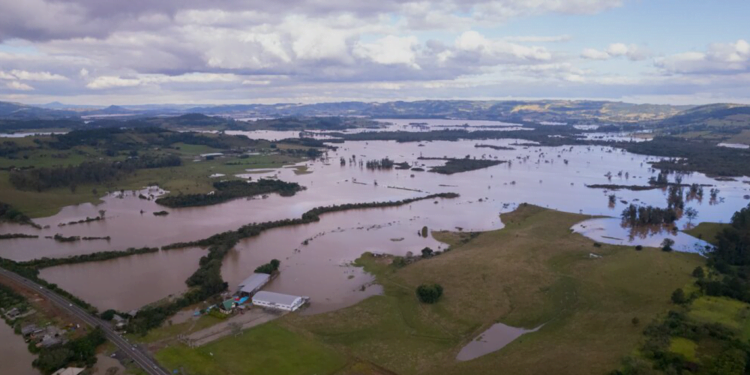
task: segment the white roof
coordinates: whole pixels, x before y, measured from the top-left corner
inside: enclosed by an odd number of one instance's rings
[[[265,291],[260,291],[254,295],[252,299],[254,303],[257,301],[262,301],[274,304],[281,305],[293,305],[297,300],[303,297],[284,294]]]
[[[270,275],[262,273],[255,273],[249,277],[239,284],[239,288],[241,292],[251,293],[267,283],[270,279]]]
[[[55,375],[77,375],[79,374],[85,370],[84,368],[65,368],[57,371],[52,374]]]

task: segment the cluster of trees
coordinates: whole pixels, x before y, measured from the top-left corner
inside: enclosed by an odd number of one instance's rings
[[[728,328],[719,322],[704,322],[693,319],[683,311],[689,311],[691,302],[702,295],[724,297],[750,303],[750,205],[735,213],[729,226],[717,234],[715,247],[706,252],[708,272],[704,271],[704,267],[698,267],[691,272],[700,291],[688,294],[682,289],[675,290],[671,297],[672,302],[679,307],[677,311],[670,311],[665,319],[653,323],[644,330],[646,341],[639,353],[651,361],[646,361],[630,358],[625,361],[623,368],[612,373],[616,375],[626,375],[648,373],[653,368],[669,374],[691,373],[708,374],[725,374],[738,375],[745,374],[750,362],[750,343],[743,339],[741,332]],[[673,352],[670,347],[674,337],[687,338],[698,345],[696,352],[700,352],[704,345],[712,356],[704,355],[699,362],[693,362],[682,355]]]
[[[205,206],[222,203],[234,199],[244,197],[249,197],[263,194],[276,193],[282,196],[292,196],[297,192],[304,188],[296,183],[291,183],[273,179],[262,179],[254,182],[249,182],[242,180],[236,180],[217,182],[213,184],[215,191],[210,194],[187,194],[171,195],[157,199],[156,203],[172,208],[183,207]]]
[[[356,141],[394,140],[398,142],[448,141],[454,141],[463,139],[470,140],[501,139],[521,139],[536,142],[542,146],[582,145],[589,143],[584,140],[577,138],[581,131],[569,126],[545,126],[528,123],[523,127],[532,130],[517,130],[513,131],[493,130],[479,130],[475,131],[459,130],[442,130],[423,132],[389,131],[349,133],[330,133],[331,136],[345,140]]]
[[[443,293],[443,289],[441,285],[437,284],[423,284],[418,286],[416,290],[416,294],[420,302],[429,304],[433,304],[437,302]]]
[[[667,201],[668,207],[677,210],[683,210],[685,205],[683,195],[683,189],[678,185],[671,185],[668,189],[668,194]]]
[[[20,233],[10,233],[6,234],[0,234],[0,240],[8,239],[27,238],[37,238],[40,236],[36,235],[31,235]]]
[[[735,176],[750,175],[750,164],[744,162],[750,158],[750,149],[735,149],[715,146],[716,141],[695,140],[666,136],[658,136],[648,142],[625,142],[617,143],[616,147],[623,148],[630,152],[639,154],[660,156],[670,158],[654,163],[653,166],[660,169],[678,171],[695,171],[717,176]]]
[[[678,218],[678,214],[676,210],[670,207],[665,209],[651,206],[636,206],[631,204],[626,208],[624,209],[621,215],[622,220],[631,226],[648,225],[654,225],[673,224]]]
[[[179,166],[182,162],[180,158],[175,155],[168,154],[166,155],[148,155],[122,161],[111,162],[97,161],[88,161],[75,166],[34,168],[21,170],[17,169],[10,171],[9,181],[15,188],[23,190],[32,190],[41,191],[58,187],[69,187],[73,192],[80,184],[100,184],[116,180],[139,169]]]
[[[7,309],[14,307],[20,307],[20,305],[25,304],[26,300],[23,296],[19,294],[9,287],[3,284],[0,284],[0,307]]]
[[[745,368],[750,350],[750,345],[736,337],[733,331],[719,324],[711,323],[702,323],[689,319],[685,313],[678,311],[671,311],[663,321],[651,323],[644,331],[646,341],[640,351],[645,358],[649,359],[651,363],[633,358],[627,360],[623,369],[613,372],[614,375],[630,375],[652,373],[654,369],[668,374],[698,373],[703,374],[741,375],[745,373]],[[712,342],[718,349],[717,355],[697,363],[688,360],[684,355],[673,353],[670,348],[673,337],[682,337],[698,343],[705,342]]]
[[[461,159],[445,158],[441,160],[446,160],[446,164],[442,166],[434,167],[428,171],[448,175],[491,167],[505,162],[506,161],[493,160],[473,159],[467,158]]]
[[[387,157],[379,160],[370,160],[365,163],[366,168],[372,170],[388,169],[392,169],[394,166],[395,162]]]
[[[195,145],[202,145],[219,149],[229,149],[236,144],[248,144],[253,142],[245,137],[239,136],[207,134],[192,132],[177,132],[162,128],[148,125],[140,126],[122,127],[123,123],[119,122],[121,126],[79,130],[74,130],[65,134],[53,135],[52,140],[48,145],[52,148],[62,150],[70,149],[79,146],[90,146],[109,151],[113,156],[122,151],[136,151],[151,146],[169,147],[173,144],[180,143]],[[142,141],[133,141],[137,138]]]
[[[495,150],[515,150],[515,148],[504,146],[500,146],[484,144],[475,144],[475,148],[489,148]]]
[[[82,337],[72,340],[65,344],[49,348],[40,349],[38,358],[33,361],[33,366],[40,370],[44,374],[50,375],[57,370],[68,366],[75,367],[88,367],[93,366],[96,362],[96,348],[106,342],[106,337],[103,331],[97,327]]]
[[[271,274],[277,271],[278,270],[280,265],[280,261],[276,259],[272,259],[269,263],[264,264],[256,268],[254,272],[256,273],[260,273]]]
[[[153,253],[158,252],[160,248],[154,248],[145,247],[141,248],[129,248],[123,251],[105,251],[87,254],[77,255],[61,258],[49,258],[45,257],[24,262],[21,263],[22,266],[36,269],[40,269],[50,267],[61,265],[100,261],[140,254]]]
[[[150,330],[158,327],[168,318],[181,309],[202,301],[227,289],[229,285],[221,278],[221,268],[224,256],[236,245],[240,238],[237,234],[222,235],[222,238],[209,246],[207,255],[202,257],[199,262],[199,268],[185,282],[191,289],[174,301],[154,306],[149,306],[142,309],[130,320],[127,330],[136,333],[144,335]]]

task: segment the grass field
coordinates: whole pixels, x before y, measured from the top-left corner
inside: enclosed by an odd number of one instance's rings
[[[697,255],[647,249],[637,251],[630,247],[610,246],[593,247],[593,241],[570,231],[570,227],[586,217],[528,205],[502,217],[506,229],[478,234],[436,232],[436,238],[452,245],[452,250],[398,269],[390,265],[390,258],[376,258],[366,255],[356,261],[384,286],[384,295],[372,297],[354,306],[334,312],[310,316],[291,314],[273,322],[247,331],[243,336],[227,338],[198,349],[175,346],[159,351],[156,357],[169,368],[180,364],[192,374],[249,374],[257,363],[268,363],[264,374],[295,374],[298,368],[308,368],[307,374],[391,373],[402,374],[495,374],[500,370],[508,374],[602,374],[618,368],[622,358],[633,353],[641,341],[644,326],[670,309],[669,296],[673,290],[690,283],[692,270],[704,261]],[[529,328],[544,325],[540,330],[523,336],[499,351],[465,362],[454,360],[462,346],[496,322]],[[446,289],[442,298],[436,305],[422,305],[413,293],[418,284],[439,282]],[[289,350],[296,352],[293,363],[278,367],[274,359],[289,355]],[[677,343],[674,349],[689,352],[687,343]],[[632,324],[633,317],[639,318],[640,324]],[[591,257],[592,252],[602,257]]]
[[[272,322],[243,332],[240,336],[222,339],[196,349],[191,349],[182,345],[174,345],[158,352],[156,358],[170,371],[184,367],[193,375],[222,375],[237,374],[250,375],[285,374],[289,375],[332,374],[344,368],[347,364],[346,357],[302,335],[294,333]]]
[[[645,324],[668,310],[670,292],[690,282],[690,272],[703,261],[697,255],[663,252],[653,249],[639,251],[626,247],[611,246],[593,247],[593,242],[568,230],[584,216],[552,211],[533,206],[525,206],[503,217],[506,229],[484,233],[464,244],[457,234],[441,234],[439,239],[455,243],[454,250],[431,259],[423,260],[396,271],[378,258],[364,258],[359,261],[385,286],[385,295],[373,297],[353,307],[331,313],[312,316],[287,315],[280,323],[309,332],[319,340],[357,358],[377,364],[398,374],[491,374],[500,369],[509,374],[601,374],[617,368],[622,357],[631,353],[642,338],[642,326],[634,326],[631,318],[636,317]],[[466,362],[453,360],[461,347],[491,325],[499,321],[510,325],[530,328],[545,324],[539,331],[524,336],[497,352]],[[414,291],[419,284],[439,282],[446,289],[443,298],[436,305],[423,305],[417,302]],[[589,257],[593,251],[602,258]]]
[[[100,185],[79,185],[74,192],[66,188],[49,189],[42,192],[17,190],[8,182],[8,171],[0,171],[0,202],[10,203],[30,217],[43,217],[53,215],[65,206],[86,203],[98,203],[107,191],[128,190],[139,189],[150,184],[157,184],[161,187],[174,193],[206,193],[213,190],[212,183],[218,180],[209,178],[210,174],[218,173],[225,174],[224,179],[231,179],[234,174],[244,173],[246,169],[262,169],[277,168],[299,162],[299,158],[278,154],[255,155],[245,159],[235,158],[224,158],[195,162],[193,160],[194,155],[206,150],[205,146],[191,146],[191,150],[182,155],[184,165],[177,167],[142,169],[122,180]]]
[[[750,340],[750,304],[739,301],[721,297],[702,296],[694,301],[691,305],[688,316],[697,321],[707,323],[717,323],[734,330],[738,331],[745,340]]]
[[[715,241],[716,235],[729,225],[729,224],[703,222],[691,229],[683,231],[690,235],[708,242],[715,245]]]

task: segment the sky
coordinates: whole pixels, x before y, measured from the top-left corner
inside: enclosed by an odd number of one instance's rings
[[[442,99],[597,99],[661,104],[750,103],[750,0],[447,0],[425,1],[397,0],[212,0],[0,0],[0,100],[36,104],[54,102],[82,105],[272,103],[297,103]]]

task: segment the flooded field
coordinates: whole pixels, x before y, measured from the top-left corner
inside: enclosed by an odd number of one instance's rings
[[[30,365],[36,357],[28,351],[27,345],[22,337],[14,334],[13,329],[4,322],[0,322],[0,369],[2,374],[15,375],[39,375],[40,373]]]
[[[658,158],[632,154],[609,147],[578,146],[554,147],[519,146],[515,139],[500,140],[409,143],[383,141],[338,143],[338,151],[329,151],[326,159],[304,163],[311,173],[297,175],[290,167],[247,176],[254,178],[272,175],[308,188],[287,199],[273,194],[266,199],[241,199],[208,207],[168,209],[132,193],[107,195],[99,205],[84,204],[65,208],[56,215],[35,221],[50,228],[41,230],[9,224],[0,226],[0,233],[33,233],[41,238],[5,240],[0,245],[0,256],[16,260],[75,255],[107,250],[123,250],[129,247],[157,246],[200,239],[250,223],[296,217],[315,207],[336,204],[398,200],[445,192],[460,193],[458,199],[419,202],[401,207],[341,212],[323,215],[320,222],[296,227],[275,229],[241,242],[225,259],[222,274],[232,290],[258,266],[274,258],[281,260],[281,276],[268,286],[268,290],[312,297],[309,314],[347,306],[380,291],[377,286],[369,286],[373,278],[349,264],[365,251],[404,255],[409,251],[416,253],[427,246],[437,250],[442,244],[418,236],[419,229],[479,231],[503,228],[498,214],[513,210],[518,203],[526,202],[558,210],[617,218],[628,204],[666,206],[666,191],[656,189],[643,191],[591,189],[590,184],[647,185],[649,177],[656,174],[647,163]],[[98,307],[131,309],[184,290],[184,280],[197,268],[202,249],[189,249],[136,256],[109,261],[43,269],[41,276],[78,295]],[[727,222],[734,211],[748,203],[744,196],[750,193],[750,186],[742,181],[717,181],[697,173],[683,177],[683,182],[709,185],[720,190],[717,200],[690,200],[685,203],[700,212],[693,225],[703,221]],[[419,157],[462,157],[509,161],[494,167],[452,175],[406,170],[369,170],[359,163],[384,158],[426,169],[445,163],[441,160],[424,160]],[[661,232],[630,240],[617,220],[589,222],[578,231],[601,242],[613,241],[656,247],[663,239]],[[43,237],[58,233],[67,236],[110,236],[110,240],[61,243]],[[58,224],[98,216],[98,210],[106,210],[105,220],[59,227]],[[696,239],[677,232],[678,249],[688,251]],[[421,120],[399,120],[398,126],[408,126]],[[477,144],[507,147],[512,149],[477,148]],[[168,210],[169,216],[153,216],[154,211]],[[91,280],[102,280],[101,287],[91,287]],[[616,202],[609,202],[609,194],[616,194]],[[677,227],[682,228],[688,223],[682,218]]]
[[[462,348],[456,358],[458,361],[468,361],[501,349],[524,334],[538,331],[542,326],[529,330],[513,327],[500,323],[496,323]]]
[[[672,231],[659,226],[651,226],[631,228],[623,225],[620,219],[605,218],[588,220],[577,224],[572,228],[576,233],[580,233],[596,241],[603,243],[619,245],[634,246],[640,245],[646,247],[661,247],[662,242],[667,238],[674,241],[672,248],[677,251],[692,252],[700,253],[705,250],[710,244],[680,231]]]

